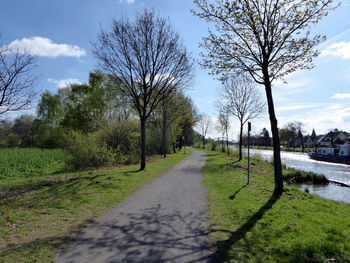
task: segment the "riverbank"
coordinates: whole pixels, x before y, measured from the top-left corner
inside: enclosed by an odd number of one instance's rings
[[[68,239],[72,237],[79,229],[98,216],[104,213],[162,172],[174,165],[190,154],[189,149],[185,153],[171,154],[165,159],[158,157],[151,160],[144,171],[138,171],[140,165],[132,165],[114,168],[109,168],[69,173],[45,174],[38,176],[0,180],[0,262],[54,262],[54,257],[58,250],[63,248]]]
[[[208,190],[209,206],[209,226],[210,236],[215,248],[220,262],[346,262],[350,260],[350,204],[329,200],[303,192],[295,187],[286,186],[283,194],[278,200],[271,197],[274,188],[273,171],[273,166],[260,158],[252,159],[250,184],[246,185],[247,179],[246,160],[233,164],[234,158],[221,153],[206,150],[208,159],[203,169],[205,176],[204,182]]]
[[[303,152],[307,153],[308,152],[312,152],[313,150],[313,148],[306,148],[305,146],[304,151],[303,151],[301,147],[286,147],[282,146],[280,149],[281,151],[292,152]],[[268,150],[273,150],[273,147],[271,146],[250,146],[251,149],[255,149]],[[246,146],[245,148],[247,148]]]

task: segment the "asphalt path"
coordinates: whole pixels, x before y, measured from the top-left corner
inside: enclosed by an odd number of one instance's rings
[[[57,262],[134,262],[204,262],[214,262],[207,230],[207,209],[208,205],[206,189],[203,184],[203,175],[201,169],[205,162],[206,156],[203,152],[193,149],[191,155],[156,178],[90,224],[75,237],[63,252],[55,258]]]

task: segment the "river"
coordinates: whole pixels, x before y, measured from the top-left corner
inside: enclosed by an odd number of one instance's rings
[[[289,168],[294,168],[306,171],[311,171],[316,173],[323,174],[329,179],[343,182],[350,185],[350,165],[331,163],[318,161],[310,159],[306,153],[289,152],[281,151],[281,155],[282,163],[284,164]],[[308,189],[310,193],[317,194],[325,198],[350,203],[350,188],[338,186],[333,184],[325,185],[299,184],[298,187],[302,190]],[[264,150],[250,149],[252,156],[256,153],[260,155],[264,159],[269,161],[272,160],[273,152],[272,150]]]

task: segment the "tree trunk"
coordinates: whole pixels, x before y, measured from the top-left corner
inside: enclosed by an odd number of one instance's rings
[[[224,145],[224,134],[222,134],[221,140],[222,148],[222,152],[225,152]]]
[[[226,130],[226,139],[227,153],[228,157],[229,155],[229,150],[228,137],[228,133]]]
[[[240,130],[239,147],[239,157],[238,161],[242,160],[242,151],[243,135],[243,123],[241,120]]]
[[[173,124],[171,127],[171,142],[174,154],[175,152],[176,154],[176,146],[173,140]]]
[[[141,163],[140,170],[142,170],[146,168],[146,119],[145,117],[141,117],[141,151]]]
[[[205,149],[205,137],[203,135],[202,139],[203,137],[203,149]]]
[[[163,125],[162,130],[162,147],[163,157],[166,158],[167,146],[167,138],[166,134],[167,128],[166,121],[167,123],[167,118],[166,109],[163,108],[163,117],[162,115],[163,120],[162,127]]]
[[[275,186],[274,195],[278,195],[282,194],[283,190],[283,184],[282,169],[280,153],[280,144],[278,128],[277,121],[275,114],[274,106],[271,87],[271,83],[268,75],[267,68],[264,73],[265,79],[265,88],[268,106],[269,116],[270,117],[271,129],[273,140],[274,167],[274,173]]]

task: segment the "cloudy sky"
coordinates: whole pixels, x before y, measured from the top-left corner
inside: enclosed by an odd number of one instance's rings
[[[97,63],[91,52],[91,43],[95,41],[101,28],[106,29],[110,27],[112,18],[118,18],[125,16],[132,18],[136,11],[146,7],[153,8],[163,17],[169,17],[172,24],[183,40],[184,44],[196,59],[200,59],[198,44],[207,33],[208,24],[192,15],[190,11],[194,6],[191,0],[86,0],[82,1],[62,0],[1,0],[0,33],[0,43],[21,49],[25,49],[29,52],[40,55],[38,70],[40,77],[39,89],[54,92],[72,83],[87,82],[89,72],[97,69]],[[350,0],[343,0],[341,5],[337,10],[332,12],[317,25],[313,29],[315,33],[325,34],[328,40],[318,47],[322,54],[315,61],[315,68],[310,71],[295,72],[286,79],[287,85],[280,81],[274,83],[273,92],[279,127],[291,121],[303,121],[306,133],[311,133],[313,127],[318,135],[334,128],[350,131]],[[196,70],[196,75],[193,85],[187,92],[201,113],[211,115],[214,121],[217,114],[215,104],[217,93],[220,83],[198,66]],[[267,113],[260,118],[253,121],[253,131],[258,132],[264,127],[270,128]],[[231,133],[230,137],[236,138],[238,125],[237,120],[232,118]],[[5,117],[13,118],[19,113],[11,113]],[[28,112],[35,115],[35,109]],[[212,137],[216,135],[216,131],[211,133]]]

